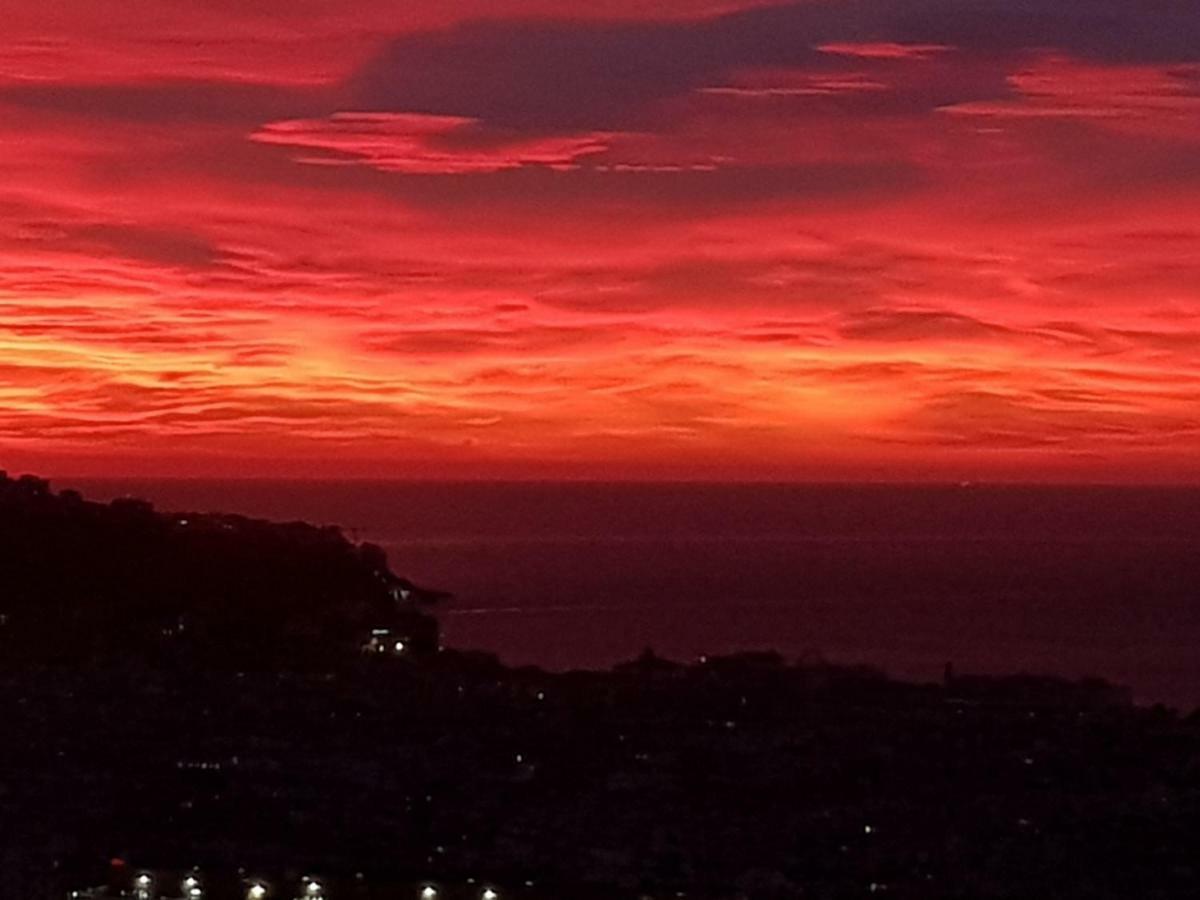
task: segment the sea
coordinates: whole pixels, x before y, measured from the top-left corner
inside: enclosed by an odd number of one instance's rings
[[[741,651],[774,650],[789,658],[876,666],[899,678],[936,681],[949,661],[961,672],[1099,676],[1132,687],[1138,701],[1191,709],[1200,706],[1200,489],[986,485],[846,485],[545,482],[428,482],[73,479],[56,482],[100,501],[127,495],[144,497],[166,511],[228,511],[277,519],[341,525],[349,537],[384,545],[396,573],[454,595],[438,609],[446,645],[494,652],[507,663],[558,669],[608,667],[648,649],[677,660]]]

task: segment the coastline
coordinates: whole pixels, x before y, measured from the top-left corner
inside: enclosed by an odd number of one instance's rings
[[[210,514],[158,513],[139,500],[96,505],[34,479],[0,482],[0,510],[11,582],[25,591],[0,633],[0,708],[13,740],[0,744],[0,793],[5,799],[0,893],[41,899],[106,885],[96,896],[120,896],[145,869],[169,892],[197,866],[216,900],[245,896],[246,878],[264,878],[286,897],[306,874],[319,877],[330,899],[390,897],[436,883],[447,900],[479,900],[488,885],[504,900],[686,896],[715,900],[858,896],[883,890],[896,897],[1089,897],[1150,886],[1171,897],[1194,884],[1190,840],[1200,822],[1200,715],[1132,704],[1127,691],[1099,680],[976,676],[947,669],[941,683],[905,683],[871,668],[786,660],[773,652],[718,655],[683,665],[649,652],[608,670],[552,672],[504,664],[487,653],[442,648],[430,609],[438,598],[391,571],[382,550],[329,528]],[[88,552],[96,566],[63,565]]]

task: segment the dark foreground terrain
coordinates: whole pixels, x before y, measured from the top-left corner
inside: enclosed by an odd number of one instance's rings
[[[299,896],[305,874],[319,876],[324,897],[417,897],[430,885],[444,898],[854,898],[1177,898],[1200,896],[1200,717],[1130,706],[1123,692],[1100,682],[954,676],[937,685],[900,684],[870,670],[786,662],[770,654],[715,658],[680,666],[648,654],[613,671],[559,674],[506,668],[487,656],[442,650],[423,603],[436,597],[391,574],[377,549],[353,545],[335,530],[193,514],[162,515],[131,501],[104,506],[52,493],[43,481],[0,479],[0,723],[0,897],[39,900],[93,887],[105,894],[131,890],[137,871],[154,874],[153,895],[180,896],[180,878],[197,865],[210,898],[242,897],[256,878],[277,898]]]

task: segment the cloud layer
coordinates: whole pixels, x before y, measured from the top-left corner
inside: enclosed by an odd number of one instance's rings
[[[64,471],[425,475],[1198,480],[1200,466],[1200,6],[1168,0],[1144,8],[1115,0],[822,0],[781,5],[695,0],[654,5],[615,0],[579,7],[559,0],[266,3],[65,0],[52,5],[16,0],[0,56],[0,463]]]

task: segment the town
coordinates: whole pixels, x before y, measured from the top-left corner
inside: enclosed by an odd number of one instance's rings
[[[347,898],[476,900],[820,898],[1192,897],[1199,877],[1193,840],[1200,827],[1200,715],[1132,704],[1126,691],[1098,679],[1076,682],[1032,676],[990,677],[948,671],[938,684],[901,683],[874,669],[754,652],[677,662],[648,651],[610,670],[562,672],[510,667],[486,654],[441,646],[433,608],[445,598],[393,574],[377,547],[354,545],[336,530],[196,513],[159,513],[136,500],[96,505],[31,478],[0,480],[0,532],[22,554],[6,557],[0,664],[0,836],[0,895],[27,900],[122,897],[144,900],[341,900]]]

